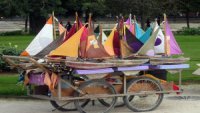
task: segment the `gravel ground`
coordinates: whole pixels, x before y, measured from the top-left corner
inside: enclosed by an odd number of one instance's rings
[[[178,97],[180,98],[179,99],[175,98],[176,99],[173,99],[175,95],[177,97],[177,95],[173,94],[166,94],[160,106],[155,110],[148,112],[149,113],[200,113],[200,85],[188,85],[183,87],[184,91],[184,93]],[[0,101],[0,113],[52,113],[61,113],[60,111],[56,111],[52,112],[53,108],[48,101],[39,100],[27,99],[19,99],[15,98],[13,99],[9,98],[7,99],[1,98]],[[110,113],[133,113],[126,107],[119,107],[121,108],[116,108],[111,111]],[[99,107],[97,106],[93,106],[94,108],[94,113],[96,113],[95,108]],[[75,112],[67,112],[70,113],[78,113],[78,111],[73,111]]]

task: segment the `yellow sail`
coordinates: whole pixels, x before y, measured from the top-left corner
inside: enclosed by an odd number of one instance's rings
[[[114,27],[111,32],[104,44],[104,47],[106,51],[110,56],[114,56],[115,54],[114,55],[113,42],[114,36],[114,32],[116,28],[117,27]]]
[[[78,50],[80,43],[80,39],[83,32],[85,28],[84,26],[78,31],[70,38],[60,46],[54,50],[50,52],[50,54],[48,55],[53,56],[61,56],[76,57],[77,59],[78,55]]]

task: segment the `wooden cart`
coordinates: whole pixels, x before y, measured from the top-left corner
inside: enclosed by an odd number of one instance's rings
[[[163,95],[166,93],[178,93],[182,92],[181,87],[181,80],[182,78],[181,73],[183,69],[189,68],[189,64],[179,64],[157,65],[152,65],[147,63],[140,65],[116,67],[107,67],[99,69],[78,69],[66,66],[65,63],[57,63],[53,62],[43,63],[38,63],[35,59],[27,57],[3,56],[4,59],[12,66],[20,68],[24,70],[29,69],[39,68],[47,72],[56,72],[58,77],[58,81],[56,86],[54,90],[41,95],[42,94],[35,94],[33,90],[34,88],[29,83],[28,87],[28,95],[38,98],[50,100],[53,106],[57,109],[63,111],[75,110],[76,108],[82,113],[90,113],[94,112],[94,107],[91,106],[96,105],[99,109],[95,108],[95,112],[100,113],[106,113],[113,109],[117,105],[122,105],[123,103],[130,109],[135,112],[140,111],[149,111],[153,110],[158,107],[161,103],[163,99]],[[146,72],[148,70],[156,70],[161,69],[177,71],[179,74],[179,89],[175,91],[173,90],[172,85],[168,88],[164,90],[162,86],[160,81],[144,75],[139,75],[138,72],[142,71]]]

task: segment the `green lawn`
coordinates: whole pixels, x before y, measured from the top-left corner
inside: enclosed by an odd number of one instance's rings
[[[23,85],[21,84],[17,84],[18,80],[18,74],[11,73],[9,74],[0,74],[0,95],[7,95],[5,96],[10,95],[15,95],[13,96],[22,95],[26,95],[26,91]]]
[[[27,46],[31,41],[34,37],[35,36],[24,35],[22,36],[0,36],[0,46],[10,46],[10,43],[13,48],[16,44],[17,45],[19,50],[22,50],[26,48]]]
[[[190,64],[190,68],[189,69],[185,69],[182,74],[183,76],[182,80],[184,81],[182,82],[188,83],[192,83],[190,82],[196,83],[200,83],[200,76],[194,75],[192,75],[192,72],[196,70],[199,67],[195,65],[198,63],[200,63],[200,53],[199,55],[200,49],[200,43],[199,45],[200,39],[200,35],[196,35],[198,36],[176,36],[176,39],[180,46],[184,54],[183,56],[186,57],[190,57],[190,61],[188,63]],[[168,76],[169,80],[171,80],[178,81],[178,77],[177,75],[179,74],[174,74],[177,76]]]
[[[18,74],[9,73],[7,74],[1,74],[0,72],[0,95],[25,95],[26,93],[22,85],[20,86],[21,85],[16,85],[18,81]],[[14,47],[16,45],[19,50],[24,50],[31,41],[32,40],[34,36],[24,35],[22,36],[0,36],[0,46],[9,47],[10,46]]]
[[[177,41],[179,44],[181,48],[184,53],[183,57],[190,57],[191,60],[187,63],[191,64],[189,69],[185,69],[182,74],[183,76],[183,78],[182,79],[185,84],[196,83],[200,83],[200,76],[192,75],[192,72],[196,70],[198,68],[195,64],[200,63],[200,53],[199,55],[200,49],[200,43],[199,45],[200,40],[200,36],[176,36]],[[17,95],[21,95],[25,94],[24,90],[23,90],[22,86],[16,86],[17,80],[18,79],[17,74],[12,74],[14,76],[10,76],[11,74],[7,75],[5,74],[0,74],[0,95],[4,94],[5,95],[10,94]],[[0,36],[0,46],[4,45],[5,46],[9,46],[9,43],[12,43],[12,45],[18,45],[18,48],[21,50],[25,49],[30,42],[33,38],[35,36]],[[168,80],[177,82],[178,80],[178,74],[173,74],[175,75],[168,74]]]

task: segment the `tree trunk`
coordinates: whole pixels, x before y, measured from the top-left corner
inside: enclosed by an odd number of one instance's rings
[[[187,9],[186,15],[187,27],[188,28],[190,28],[189,21],[189,11]]]
[[[145,23],[145,18],[144,11],[144,7],[143,0],[141,0],[141,28],[144,29]]]
[[[30,13],[29,16],[29,20],[30,32],[31,34],[35,34],[39,32],[44,25],[46,21],[45,17],[41,16],[37,15],[39,14]]]
[[[29,32],[28,31],[28,16],[25,16],[25,33]]]
[[[145,23],[144,17],[145,16],[141,15],[141,28],[144,29]]]

